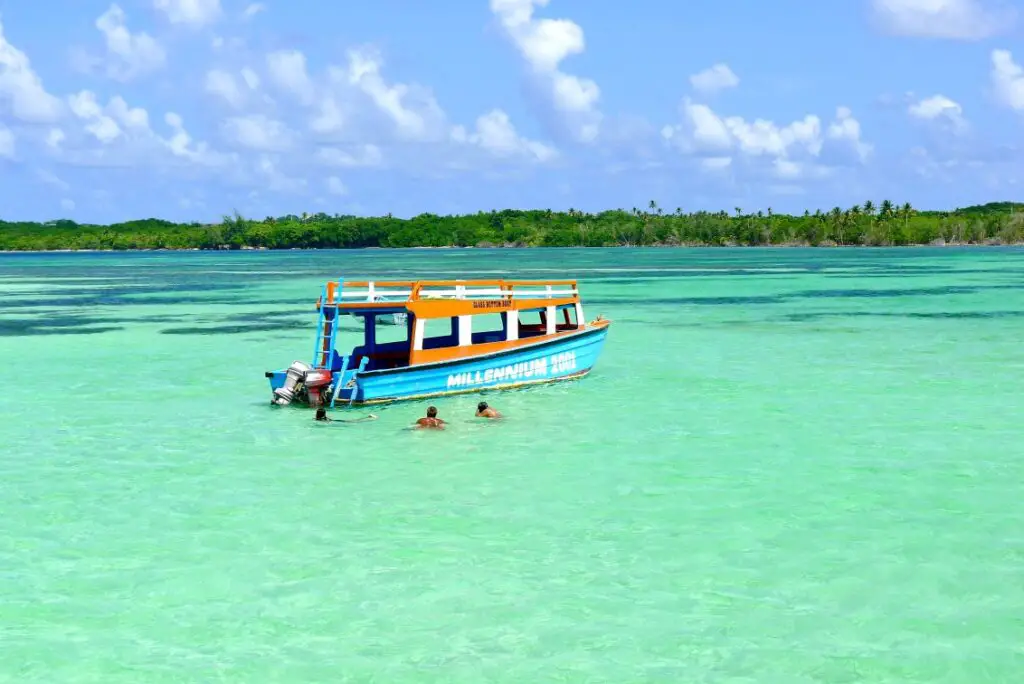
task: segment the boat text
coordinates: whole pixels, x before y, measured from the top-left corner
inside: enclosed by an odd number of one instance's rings
[[[561,375],[576,370],[577,366],[575,352],[569,351],[560,353],[547,357],[481,370],[450,374],[447,379],[447,387],[451,389],[505,382],[515,382],[529,379],[542,378]]]
[[[477,309],[493,309],[491,308],[505,309],[510,308],[511,302],[507,300],[478,300],[472,302],[472,308]]]

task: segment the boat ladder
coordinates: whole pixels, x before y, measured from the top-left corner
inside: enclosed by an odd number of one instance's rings
[[[348,368],[350,356],[346,356],[342,358],[341,369],[333,374],[333,389],[331,393],[331,408],[334,408],[338,398],[348,383],[352,382],[351,392],[349,400],[349,407],[354,404],[357,394],[357,386],[353,381],[358,373],[362,372],[366,367],[369,360],[368,357],[362,357],[358,366],[353,368]]]
[[[326,286],[322,290],[321,303],[319,309],[316,340],[314,347],[312,366],[319,369],[330,369],[333,361],[336,342],[337,330],[340,325],[338,308],[336,304],[328,304]]]

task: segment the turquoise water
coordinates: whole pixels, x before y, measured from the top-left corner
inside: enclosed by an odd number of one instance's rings
[[[1009,249],[775,250],[626,250],[622,249],[0,255],[0,354],[8,367],[0,405],[0,682],[778,682],[1015,682],[1024,670],[1024,401],[1024,251]],[[408,431],[426,403],[386,406],[372,423],[317,425],[308,410],[271,408],[264,372],[312,355],[314,303],[323,279],[346,277],[580,277],[588,319],[600,314],[614,321],[604,354],[593,374],[582,381],[488,396],[507,418],[499,423],[475,422],[475,395],[433,401],[453,426],[443,434]]]

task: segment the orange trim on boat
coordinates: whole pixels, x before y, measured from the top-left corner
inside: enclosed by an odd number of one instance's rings
[[[541,309],[551,306],[560,306],[576,304],[578,297],[559,297],[547,299],[524,299],[520,300],[504,299],[445,299],[412,301],[406,305],[406,309],[420,319],[448,318],[464,315],[477,315],[534,309]]]

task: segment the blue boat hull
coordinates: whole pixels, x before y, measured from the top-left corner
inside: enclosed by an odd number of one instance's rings
[[[608,330],[607,326],[487,355],[452,361],[361,373],[356,376],[354,388],[344,388],[339,400],[350,401],[352,391],[356,391],[355,404],[371,404],[482,391],[514,388],[582,377],[593,368],[604,346]]]
[[[342,390],[336,401],[339,406],[346,404],[376,404],[490,390],[512,389],[532,385],[579,378],[587,374],[597,362],[607,337],[608,326],[602,326],[561,337],[549,339],[499,352],[464,359],[381,370],[359,372]],[[285,383],[285,370],[267,373],[272,391]]]

